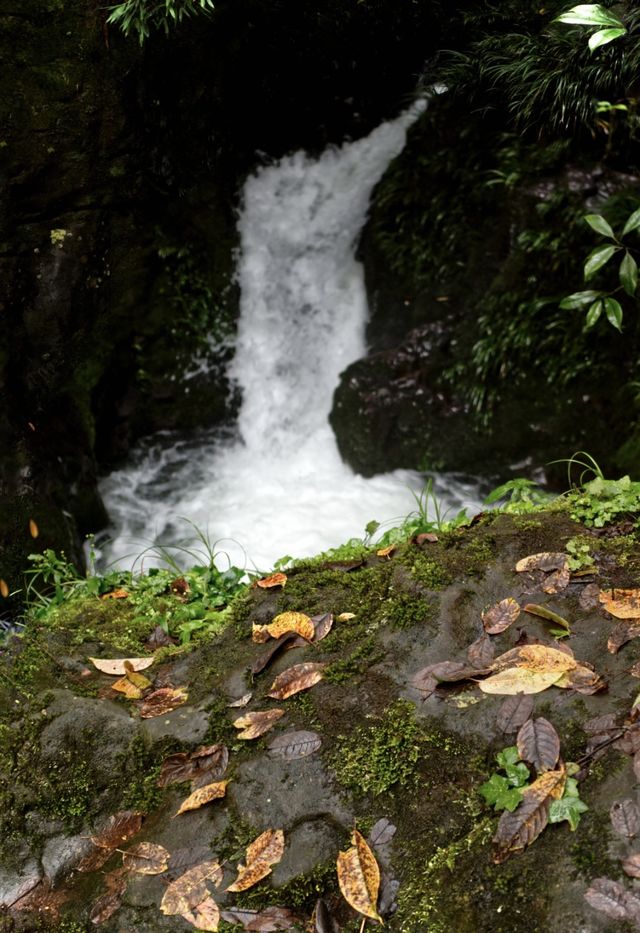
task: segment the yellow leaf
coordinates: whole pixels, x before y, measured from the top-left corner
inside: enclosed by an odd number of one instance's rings
[[[188,698],[188,694],[185,687],[180,687],[176,688],[160,688],[147,695],[139,708],[141,718],[152,718],[166,714],[172,711],[186,702]]]
[[[219,909],[206,887],[207,881],[219,887],[224,873],[217,862],[210,861],[202,863],[187,871],[168,885],[160,905],[161,912],[166,915],[178,915],[199,930],[210,931],[217,931],[219,920]]]
[[[4,579],[0,578],[0,594],[3,598],[7,598],[9,595],[9,587]]]
[[[179,815],[185,812],[198,809],[204,805],[216,799],[220,799],[224,797],[226,793],[226,788],[229,782],[228,779],[220,782],[215,782],[204,786],[196,790],[183,801],[175,816]]]
[[[251,864],[244,866],[239,863],[237,877],[233,884],[226,889],[229,892],[240,892],[248,889],[267,876],[271,873],[272,869],[271,865],[267,862],[259,859]]]
[[[515,695],[519,693],[532,694],[542,692],[562,678],[563,672],[558,670],[544,671],[535,671],[522,667],[516,667],[503,670],[479,683],[481,691],[488,694]]]
[[[640,618],[640,589],[615,589],[608,593],[604,591],[600,591],[599,596],[600,603],[606,611],[615,617],[621,619],[633,619]]]
[[[376,553],[378,557],[390,557],[393,552],[397,549],[397,545],[389,545],[389,546],[379,549]]]
[[[264,643],[268,641],[270,637],[270,635],[265,625],[259,625],[253,622],[252,629],[252,641],[255,643]]]
[[[296,632],[304,638],[310,641],[314,638],[315,628],[310,617],[303,613],[297,612],[284,612],[275,617],[271,623],[266,628],[266,630],[272,638],[279,638],[284,634],[288,632]]]
[[[375,857],[364,839],[358,831],[354,830],[352,837],[353,846],[346,851],[339,853],[337,863],[337,871],[340,888],[345,900],[358,912],[379,922],[383,922],[376,909],[380,882],[380,872]]]
[[[34,520],[30,518],[29,523],[29,529],[31,537],[35,539],[39,536],[39,530],[38,526]]]
[[[154,662],[154,658],[101,659],[89,657],[89,661],[99,670],[104,673],[114,676],[124,676],[127,672],[126,661],[130,666],[133,671],[140,671],[149,667]]]
[[[527,572],[537,570],[541,570],[545,572],[552,572],[558,570],[564,570],[568,568],[568,557],[565,553],[551,552],[543,552],[528,556],[518,561],[515,567],[516,572]]]
[[[285,699],[300,691],[308,689],[318,683],[323,677],[323,671],[327,664],[312,662],[295,665],[278,675],[271,686],[268,696],[280,700]]]
[[[278,709],[274,709],[266,711],[258,711],[246,714],[240,717],[233,722],[234,728],[242,730],[237,737],[241,739],[249,740],[254,739],[262,735],[271,729],[277,720],[281,718],[284,714],[284,710]]]
[[[535,645],[524,645],[510,650],[497,658],[491,663],[490,668],[494,672],[513,667],[521,667],[537,672],[548,672],[553,670],[561,672],[574,669],[577,665],[577,661],[570,655],[560,650],[543,645],[533,644]]]
[[[354,613],[349,612],[345,612],[336,616],[337,621],[348,621],[356,617]]]
[[[271,865],[278,863],[281,859],[284,853],[284,833],[282,829],[275,830],[269,829],[256,838],[248,847],[246,851],[246,859],[248,865],[260,859]]]
[[[143,842],[134,846],[123,853],[123,865],[128,871],[148,875],[154,875],[164,873],[168,868],[170,853],[161,845],[147,842]]]

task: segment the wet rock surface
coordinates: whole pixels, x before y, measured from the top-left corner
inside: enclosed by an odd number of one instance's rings
[[[194,928],[179,916],[164,916],[158,909],[168,884],[193,865],[215,858],[225,877],[212,893],[221,908],[290,908],[308,923],[319,895],[344,932],[358,931],[361,922],[339,894],[335,857],[349,846],[354,821],[364,835],[383,817],[398,828],[378,862],[389,865],[388,879],[398,882],[397,909],[384,917],[389,930],[518,933],[533,929],[590,933],[635,928],[628,916],[622,924],[590,906],[584,895],[596,878],[607,878],[633,893],[638,882],[624,875],[621,861],[638,850],[636,837],[618,832],[609,814],[625,800],[638,803],[633,757],[638,741],[631,708],[640,683],[629,672],[640,656],[640,643],[634,639],[612,654],[607,643],[617,622],[598,607],[586,608],[585,588],[635,587],[640,581],[640,550],[634,534],[600,539],[558,512],[519,517],[491,514],[472,527],[442,534],[436,542],[406,543],[382,558],[372,551],[356,570],[321,561],[303,563],[289,572],[285,587],[272,592],[252,589],[235,601],[227,630],[215,639],[200,637],[192,647],[167,649],[144,674],[189,689],[188,701],[155,719],[140,719],[140,701],[115,697],[111,678],[95,670],[86,677],[53,662],[51,653],[87,664],[87,656],[124,657],[116,619],[126,619],[126,606],[109,607],[101,642],[83,642],[84,599],[37,624],[24,636],[22,652],[4,659],[0,687],[4,710],[13,710],[2,726],[2,872],[0,876],[4,930],[56,930],[61,917],[74,931],[95,928],[89,918],[125,851],[142,842],[163,846],[170,855],[169,868],[155,875],[130,873],[115,911],[97,925],[106,931],[183,931]],[[483,693],[479,685],[486,673],[424,690],[416,680],[416,673],[437,662],[466,662],[468,647],[483,634],[482,611],[507,597],[553,610],[570,624],[570,637],[555,640],[545,619],[523,612],[503,633],[490,637],[496,657],[526,643],[567,651],[596,669],[608,688],[591,695],[552,686],[533,696],[533,718],[545,717],[559,734],[562,761],[579,763],[579,795],[588,807],[574,833],[565,822],[548,826],[529,846],[496,864],[492,842],[499,818],[478,791],[498,769],[494,755],[516,742],[516,733],[503,733],[497,722],[506,696]],[[222,742],[229,751],[226,795],[176,817],[190,783],[157,784],[166,756]],[[251,641],[251,625],[287,610],[309,613],[334,612],[334,627],[322,641],[282,653],[253,679],[247,669],[266,648]],[[544,550],[559,553],[575,535],[587,535],[593,560],[589,574],[574,574],[564,588],[550,594],[545,572],[515,573],[516,562]],[[284,830],[284,854],[264,880],[240,894],[227,891],[251,842],[268,829]],[[319,660],[327,664],[322,682],[281,701],[267,697],[275,676],[293,665]],[[143,814],[142,827],[109,851],[103,866],[82,872],[111,816],[124,811]],[[285,760],[267,752],[270,739],[301,728],[318,734],[322,746],[308,757]],[[261,739],[239,741],[233,721],[244,714],[278,708],[285,713]],[[246,708],[229,708],[227,704],[248,690],[254,693]],[[610,715],[621,735],[611,733],[611,722],[592,725],[593,718]],[[48,634],[48,653],[37,650]]]

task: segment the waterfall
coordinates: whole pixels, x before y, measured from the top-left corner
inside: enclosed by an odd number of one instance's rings
[[[236,438],[228,439],[205,437],[193,443],[159,438],[135,451],[128,465],[104,479],[101,490],[113,522],[112,541],[105,549],[105,560],[126,565],[149,541],[173,543],[189,533],[183,519],[193,522],[233,564],[266,570],[282,555],[309,556],[361,534],[369,520],[397,522],[416,505],[411,492],[422,485],[419,475],[405,470],[364,480],[341,462],[328,417],[340,372],[365,353],[366,299],[362,266],[355,259],[356,240],[365,221],[371,192],[392,159],[403,149],[406,131],[422,104],[375,129],[368,137],[329,149],[316,160],[300,152],[258,171],[246,181],[239,224],[241,247],[237,273],[241,289],[241,310],[231,376],[243,393]],[[447,484],[447,503],[457,508],[474,500],[472,487]]]

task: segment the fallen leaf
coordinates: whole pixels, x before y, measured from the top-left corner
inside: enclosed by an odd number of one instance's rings
[[[155,875],[164,873],[168,867],[170,854],[163,846],[148,842],[142,842],[132,847],[123,853],[123,866],[127,871],[147,875]]]
[[[438,536],[434,533],[421,533],[416,536],[415,541],[417,545],[421,546],[426,543],[434,543],[438,541]]]
[[[307,757],[316,752],[322,746],[322,740],[317,733],[309,731],[294,731],[274,737],[266,747],[271,757],[279,757],[288,760],[292,760]]]
[[[280,614],[274,618],[272,622],[265,627],[267,631],[272,638],[279,638],[283,635],[289,632],[295,632],[310,642],[313,639],[315,631],[314,625],[310,617],[304,613],[288,611]]]
[[[530,786],[523,789],[521,802],[513,812],[505,810],[501,815],[493,841],[496,846],[494,862],[498,864],[506,860],[510,855],[521,851],[535,840],[547,825],[550,803],[561,798],[566,784],[566,770],[565,766],[555,771],[547,771],[535,780]]]
[[[260,859],[246,865],[239,864],[237,876],[233,884],[226,889],[227,892],[241,892],[248,889],[269,875],[272,870],[272,866],[266,861]]]
[[[582,727],[584,732],[590,735],[594,735],[613,732],[618,730],[617,717],[615,713],[610,713],[595,717],[583,723]]]
[[[397,549],[397,545],[394,544],[380,549],[376,551],[377,556],[382,558],[386,557],[390,557]]]
[[[489,667],[494,658],[494,644],[487,634],[483,633],[480,637],[469,646],[467,650],[467,657],[470,663],[476,668],[483,669]]]
[[[236,738],[249,740],[257,738],[271,729],[275,724],[284,714],[284,710],[278,709],[248,713],[240,717],[233,722],[234,728],[242,730]]]
[[[274,933],[278,931],[289,930],[293,927],[300,925],[301,921],[300,917],[288,908],[272,906],[259,911],[237,908],[233,908],[222,911],[221,918],[230,924],[237,924],[250,933]]]
[[[319,898],[316,903],[311,920],[311,925],[312,933],[339,933],[339,928],[337,923],[332,915],[326,902],[323,898]]]
[[[202,746],[189,753],[176,753],[169,756],[163,761],[157,783],[160,788],[170,784],[189,780],[193,782],[194,789],[217,780],[222,777],[226,770],[228,764],[229,756],[227,748],[221,742],[210,746]]]
[[[498,672],[507,668],[518,667],[525,668],[533,672],[549,672],[554,671],[563,672],[571,670],[576,667],[578,662],[571,656],[560,650],[541,644],[524,644],[506,652],[498,657],[490,666],[492,671]]]
[[[9,595],[9,587],[4,579],[0,578],[0,594],[3,598],[7,598]]]
[[[607,878],[598,878],[593,881],[584,896],[591,907],[603,913],[611,919],[620,920],[630,919],[627,904],[627,891],[620,883]]]
[[[640,878],[640,853],[635,853],[628,856],[624,861],[622,866],[625,873],[631,877],[636,878]]]
[[[515,567],[517,573],[528,572],[536,570],[540,570],[547,573],[568,568],[568,557],[565,553],[551,552],[544,552],[528,556],[518,561]]]
[[[520,607],[515,599],[508,597],[484,610],[481,615],[482,620],[485,631],[489,634],[498,634],[504,631],[514,623],[518,618],[520,614]]]
[[[313,641],[317,643],[324,639],[328,635],[332,628],[334,619],[332,613],[325,613],[321,615],[311,617],[315,629]]]
[[[278,863],[281,859],[284,853],[284,833],[282,829],[275,830],[269,829],[264,832],[258,837],[247,847],[246,854],[246,861],[248,865],[259,859],[266,862],[271,865]]]
[[[195,810],[214,800],[223,798],[226,793],[226,788],[229,782],[227,779],[223,781],[211,783],[197,789],[184,800],[181,805],[175,816],[177,816],[188,811]]]
[[[640,781],[640,752],[636,752],[633,758],[633,762],[632,764],[634,773],[636,780]]]
[[[607,682],[596,672],[582,664],[578,664],[573,670],[564,673],[555,685],[562,689],[572,689],[584,695],[592,695],[607,688]]]
[[[534,701],[530,695],[521,694],[517,694],[504,701],[499,710],[497,720],[497,724],[501,731],[508,734],[518,731],[525,722],[530,719],[534,708]]]
[[[542,592],[553,595],[565,590],[571,581],[571,576],[570,571],[566,568],[561,568],[546,575],[541,585]]]
[[[279,572],[258,580],[256,584],[258,588],[267,589],[278,587],[285,587],[288,578],[286,574]]]
[[[520,759],[533,765],[538,773],[553,770],[557,764],[560,754],[560,739],[553,725],[541,717],[534,720],[529,719],[523,724],[518,733],[516,742]]]
[[[96,900],[92,906],[89,918],[94,925],[98,925],[104,922],[108,919],[120,908],[124,892],[126,888],[126,876],[122,876],[120,886],[108,891]]]
[[[139,699],[145,690],[151,686],[151,681],[142,674],[138,673],[133,670],[127,670],[124,676],[111,685],[111,689],[123,693],[128,699]]]
[[[265,625],[259,625],[253,622],[252,627],[252,641],[255,643],[266,643],[271,637]]]
[[[555,625],[569,632],[570,630],[570,624],[562,617],[546,607],[533,604],[528,604],[524,607],[524,611],[528,613],[544,619],[551,622]]]
[[[322,680],[326,664],[314,662],[305,662],[289,668],[276,677],[267,696],[272,698],[283,700],[299,692],[310,688]]]
[[[102,600],[113,599],[123,599],[129,597],[129,592],[123,589],[117,589],[104,594],[100,597]]]
[[[193,925],[199,931],[207,931],[207,933],[215,933],[218,929],[220,917],[220,912],[218,906],[211,896],[210,896],[193,908],[192,912],[182,914],[183,918]]]
[[[39,529],[37,523],[33,519],[29,519],[29,531],[32,538],[36,539],[39,535]]]
[[[601,590],[599,594],[599,600],[604,609],[612,615],[620,619],[636,619],[640,618],[640,589],[612,589],[610,593]]]
[[[123,845],[139,831],[142,825],[143,817],[141,813],[133,811],[120,811],[110,817],[105,826],[95,835],[91,837],[91,841],[96,847],[112,850]]]
[[[170,883],[164,893],[160,907],[161,912],[166,915],[183,915],[183,911],[191,909],[202,903],[210,895],[206,883],[211,883],[217,887],[221,884],[223,877],[223,871],[218,862],[209,860],[201,863],[183,873],[175,880]]]
[[[228,708],[242,708],[246,707],[251,700],[253,695],[251,692],[249,692],[238,699],[234,701],[227,704]]]
[[[621,835],[631,838],[635,837],[640,831],[640,808],[631,798],[615,801],[610,810],[610,817],[614,830]]]
[[[545,671],[535,671],[521,667],[516,667],[503,670],[479,683],[481,691],[488,694],[515,695],[519,693],[532,694],[541,692],[553,685],[562,677],[562,672],[557,670]]]
[[[589,583],[583,587],[578,600],[579,608],[585,612],[591,611],[599,606],[599,596],[600,590],[598,584],[594,583]]]
[[[178,639],[168,635],[160,625],[157,625],[145,643],[145,647],[149,650],[154,651],[164,647],[174,645],[178,643]]]
[[[167,714],[185,703],[189,697],[185,687],[171,688],[166,687],[156,690],[147,696],[139,707],[141,718],[151,718]]]
[[[640,750],[640,724],[634,723],[625,728],[622,734],[614,744],[614,748],[628,755],[633,756]]]
[[[616,654],[621,647],[630,641],[640,636],[640,620],[625,619],[618,622],[614,627],[608,639],[607,645],[609,653]]]
[[[337,865],[337,872],[340,889],[345,899],[356,911],[381,923],[383,922],[377,911],[377,904],[380,881],[380,871],[374,855],[364,839],[358,831],[354,829],[352,836],[352,847],[338,854]]]
[[[424,701],[431,697],[437,688],[439,683],[432,672],[433,665],[429,665],[415,674],[409,683],[411,687],[420,693]]]
[[[130,663],[132,671],[141,671],[146,669],[152,665],[155,659],[153,658],[134,658],[112,659],[100,659],[89,657],[88,660],[99,670],[104,673],[114,676],[122,677],[128,672],[124,662]]]
[[[345,612],[340,614],[336,617],[336,620],[341,622],[348,621],[356,617],[356,614],[349,612]]]
[[[389,865],[391,858],[391,845],[394,837],[397,831],[397,827],[386,818],[382,818],[376,822],[372,828],[367,839],[367,843],[375,852],[380,862],[385,865]]]
[[[251,668],[251,674],[255,676],[263,671],[274,659],[284,647],[284,646],[293,642],[297,641],[300,637],[296,631],[288,631],[273,643],[266,650],[253,664]]]
[[[11,910],[18,912],[26,911],[39,914],[54,922],[58,920],[61,906],[69,899],[70,894],[60,888],[53,890],[49,881],[45,878],[11,905]]]

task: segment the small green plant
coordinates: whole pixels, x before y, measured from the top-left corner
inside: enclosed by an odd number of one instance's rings
[[[596,31],[591,34],[588,41],[589,48],[592,52],[596,49],[626,35],[627,30],[623,23],[610,10],[606,9],[599,4],[583,4],[574,7],[564,12],[553,21],[566,24],[586,26],[591,28],[596,27]]]
[[[171,28],[197,13],[211,14],[215,8],[213,0],[125,0],[111,7],[107,20],[108,24],[118,26],[125,35],[137,34],[141,46],[149,36],[151,29],[163,29],[167,35]]]
[[[521,514],[533,511],[550,502],[553,496],[543,490],[534,481],[524,478],[514,478],[493,489],[484,500],[484,505],[494,505],[502,500],[507,500],[501,507],[503,511],[514,514]]]
[[[638,282],[638,266],[633,254],[638,252],[638,248],[629,244],[624,238],[640,231],[640,207],[629,215],[620,233],[616,234],[607,220],[601,214],[587,214],[584,218],[591,228],[610,242],[595,248],[589,255],[584,264],[584,281],[589,282],[616,255],[623,254],[618,270],[619,285],[606,291],[591,289],[574,293],[564,298],[560,303],[560,308],[566,310],[586,310],[586,328],[590,328],[604,315],[610,324],[619,331],[622,329],[623,310],[621,304],[613,295],[622,291],[635,301]]]
[[[496,755],[498,770],[492,774],[488,781],[481,785],[478,792],[484,797],[485,801],[497,811],[507,810],[513,812],[521,802],[523,793],[531,784],[531,774],[526,764],[521,761],[517,746],[511,746],[504,749]],[[556,823],[567,821],[572,831],[576,830],[582,813],[587,811],[588,807],[580,797],[578,784],[574,776],[579,770],[579,766],[572,762],[566,764],[568,775],[562,797],[551,802],[549,813],[549,823]]]
[[[595,562],[590,552],[590,544],[589,540],[582,536],[577,536],[567,541],[564,548],[568,555],[568,569],[573,572],[584,570],[588,570],[594,567]]]

